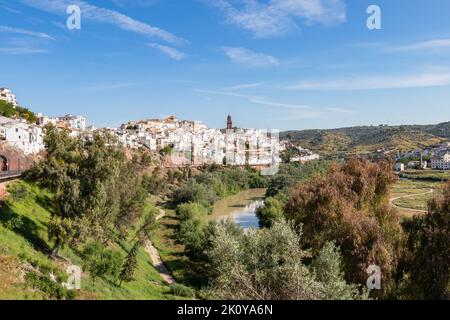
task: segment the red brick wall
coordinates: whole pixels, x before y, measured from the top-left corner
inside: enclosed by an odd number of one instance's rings
[[[3,141],[0,144],[0,155],[6,157],[8,164],[8,168],[10,171],[15,170],[25,170],[30,168],[37,159],[36,157],[32,156],[26,155],[20,150],[16,148],[11,146],[7,142]],[[0,158],[2,162],[3,160]]]

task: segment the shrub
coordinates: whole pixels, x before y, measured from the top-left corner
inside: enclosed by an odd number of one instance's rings
[[[449,295],[450,281],[450,184],[448,181],[439,193],[432,199],[428,202],[428,213],[423,216],[416,216],[413,220],[404,222],[404,226],[408,232],[407,248],[403,263],[403,272],[407,275],[406,280],[406,290],[405,294],[407,299],[448,299]]]
[[[58,283],[52,281],[48,276],[39,274],[33,271],[26,274],[25,279],[28,284],[34,288],[39,290],[46,294],[49,298],[62,300],[63,299],[75,299],[77,294],[76,291],[68,290],[63,287]]]
[[[200,220],[196,219],[189,219],[181,222],[179,229],[178,237],[178,241],[185,246],[185,250],[187,254],[192,257],[197,257],[201,255],[204,244],[205,239],[203,226]]]
[[[304,264],[304,260],[310,257],[310,252],[301,249],[301,237],[293,226],[283,220],[275,221],[271,229],[256,230],[251,229],[244,235],[235,235],[229,232],[224,225],[218,225],[212,243],[211,249],[207,252],[212,270],[212,294],[219,299],[268,300],[325,299],[337,299],[341,298],[354,299],[363,298],[353,286],[346,284],[340,269],[340,254],[329,255],[322,267],[312,271]],[[334,274],[332,278],[340,283],[338,288],[328,285],[326,276],[322,277],[318,272],[329,272],[331,269]],[[330,269],[329,265],[338,267]]]
[[[15,216],[8,220],[5,224],[6,228],[12,231],[16,231],[21,230],[24,226],[24,221],[22,217],[22,216],[17,215],[19,216]]]
[[[199,218],[208,214],[208,210],[202,205],[198,203],[184,203],[179,205],[178,205],[176,209],[177,216],[183,221],[195,218]]]
[[[191,179],[188,182],[182,185],[173,191],[172,196],[173,201],[177,204],[193,202],[199,203],[207,207],[213,204],[217,199],[215,192],[210,188],[204,185],[197,183],[195,180]]]
[[[315,254],[329,241],[335,241],[340,248],[343,257],[346,280],[353,283],[365,283],[367,276],[366,270],[369,265],[374,264],[378,265],[383,271],[384,280],[382,294],[388,293],[393,282],[393,273],[397,266],[403,239],[403,233],[397,211],[390,206],[388,198],[390,186],[397,180],[388,162],[373,163],[366,160],[351,159],[342,165],[332,167],[326,176],[314,178],[292,189],[290,198],[284,209],[286,217],[295,221],[296,225],[303,225],[304,237],[306,248],[311,248]]]
[[[275,221],[283,217],[283,203],[275,198],[271,197],[267,197],[264,202],[264,206],[257,209],[257,215],[259,219],[259,223],[261,227],[266,227],[270,228]]]
[[[171,285],[170,286],[170,293],[176,296],[191,298],[192,298],[195,296],[195,292],[193,289],[183,285],[179,284],[173,284]]]
[[[93,279],[97,277],[101,277],[105,278],[110,277],[115,280],[120,272],[122,262],[122,258],[119,252],[108,249],[104,247],[101,243],[97,242],[93,242],[86,245],[82,252],[81,256],[83,259],[83,267],[90,272]]]
[[[9,198],[12,202],[19,202],[25,200],[29,194],[29,192],[27,188],[24,184],[19,182],[8,186]]]

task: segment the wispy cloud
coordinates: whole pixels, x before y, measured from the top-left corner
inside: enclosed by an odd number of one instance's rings
[[[263,105],[266,106],[286,109],[295,110],[308,110],[325,111],[350,114],[354,112],[353,111],[341,108],[315,107],[309,105],[295,104],[274,101],[265,97],[256,95],[249,95],[240,93],[225,91],[208,90],[200,89],[192,89],[196,92],[204,94],[227,96],[239,98],[242,98],[253,104]]]
[[[233,62],[244,66],[257,68],[264,67],[269,67],[278,66],[280,63],[278,59],[270,55],[259,53],[254,52],[245,48],[237,47],[223,47],[221,49],[229,59]]]
[[[145,7],[147,7],[152,6],[161,2],[163,0],[111,0],[113,3],[122,8],[124,8],[128,6]]]
[[[450,50],[450,38],[446,38],[444,39],[438,39],[414,43],[402,46],[398,46],[390,47],[386,48],[385,51],[390,52],[406,52],[421,51],[425,51],[429,52],[431,51],[436,52],[434,51]]]
[[[45,53],[50,52],[46,49],[35,48],[29,47],[0,47],[0,54],[17,55],[37,54],[41,53]]]
[[[17,55],[23,55],[45,53],[49,52],[48,44],[56,39],[45,33],[19,28],[7,26],[0,25],[0,33],[10,34],[11,36],[7,38],[2,39],[0,43],[0,54]]]
[[[105,8],[98,7],[81,0],[19,0],[24,4],[45,11],[60,14],[66,14],[66,10],[69,5],[78,5],[81,10],[83,19],[85,19],[101,23],[111,24],[122,29],[142,35],[160,39],[173,44],[180,44],[187,43],[187,41],[178,37],[167,31],[132,18],[116,11]]]
[[[175,60],[179,61],[184,59],[186,58],[186,54],[177,50],[174,48],[168,46],[162,45],[155,43],[149,43],[148,46],[152,48],[156,49],[163,53],[172,59]]]
[[[233,86],[225,87],[221,90],[231,91],[247,89],[258,87],[259,87],[265,84],[264,82],[259,82],[255,83],[248,83],[235,85]]]
[[[54,40],[56,39],[52,37],[45,33],[32,31],[24,29],[5,26],[0,25],[0,32],[5,33],[21,34],[24,35],[35,37],[50,40]]]
[[[204,2],[218,9],[224,13],[227,22],[243,29],[251,32],[257,37],[270,37],[282,35],[299,28],[299,22],[303,22],[308,25],[317,23],[325,25],[331,25],[340,23],[346,21],[346,8],[343,0],[273,0],[269,1],[249,0],[234,1],[226,0],[201,0]]]
[[[300,81],[292,85],[286,87],[286,89],[295,90],[311,90],[334,91],[372,90],[387,89],[418,88],[444,86],[450,85],[450,72],[440,71],[442,72],[434,72],[413,74],[399,75],[371,76],[364,76],[330,79],[326,79],[310,81]]]
[[[12,13],[16,14],[20,14],[23,13],[19,10],[15,8],[10,6],[11,4],[12,3],[7,3],[4,1],[0,1],[0,8],[4,9],[4,10],[9,12]]]
[[[90,86],[85,88],[86,91],[97,92],[108,91],[112,90],[128,88],[136,86],[136,84],[134,83],[125,82],[123,83],[117,83],[102,85],[96,85]]]

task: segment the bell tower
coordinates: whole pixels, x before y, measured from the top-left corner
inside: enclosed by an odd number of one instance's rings
[[[232,119],[231,115],[229,114],[227,118],[227,129],[230,130],[233,128]]]

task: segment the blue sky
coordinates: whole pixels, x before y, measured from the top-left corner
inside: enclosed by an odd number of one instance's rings
[[[277,129],[331,128],[358,125],[436,123],[450,120],[450,1],[435,0],[131,0],[0,0],[0,86],[12,88],[22,105],[49,115],[82,114],[95,126],[115,126],[129,120],[167,116],[173,114],[182,119],[200,120],[212,127],[223,127],[228,113],[232,114],[235,124],[242,127]],[[373,4],[381,7],[382,30],[370,30],[366,27],[367,7]],[[68,30],[66,9],[71,3],[81,7],[81,30]]]

